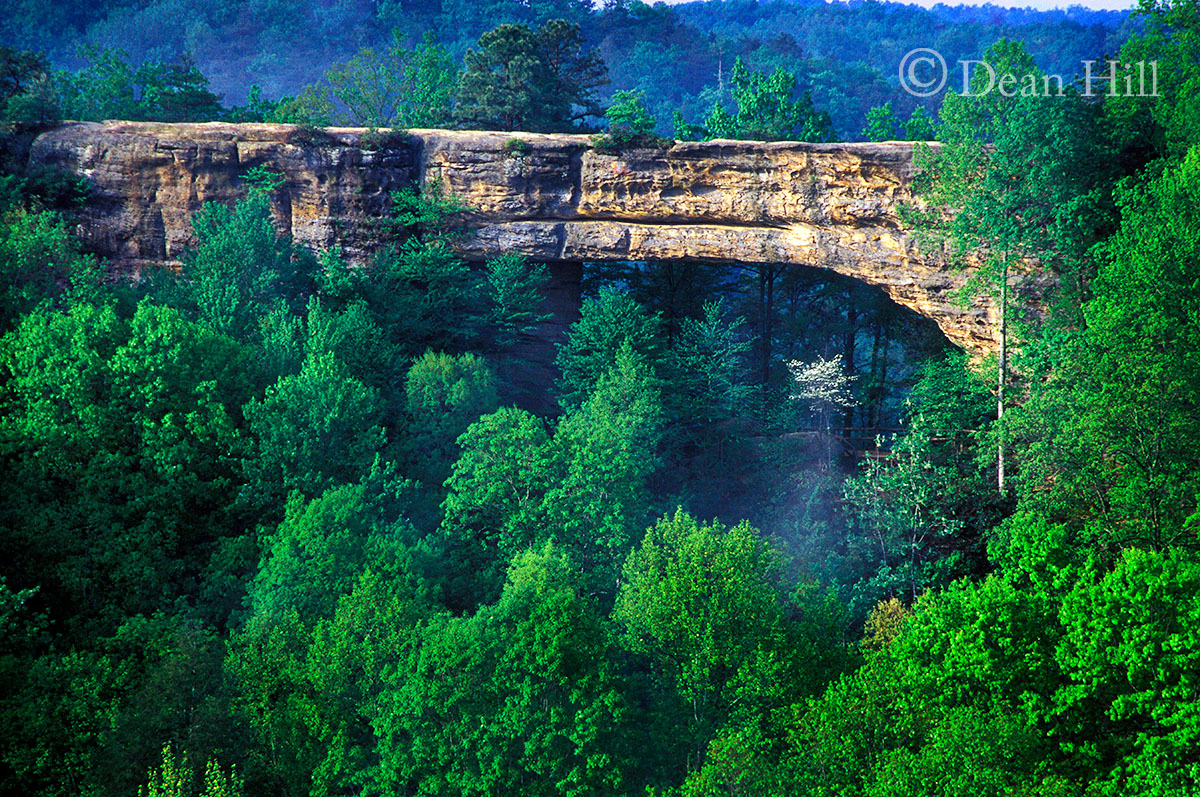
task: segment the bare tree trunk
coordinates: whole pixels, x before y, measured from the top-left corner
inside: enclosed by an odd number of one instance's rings
[[[1005,391],[1007,356],[1007,286],[1008,264],[1006,256],[1002,268],[1000,291],[1000,343],[998,363],[997,391],[998,475],[998,492],[1002,497],[1005,492],[1005,451],[1003,430],[999,425],[1003,417],[1005,405]]]
[[[775,282],[781,270],[772,265],[763,264],[756,269],[759,279],[759,292],[760,376],[761,382],[765,387],[769,382],[772,356],[773,316]]]
[[[855,352],[858,312],[854,304],[855,297],[853,290],[848,288],[846,292],[846,327],[843,340],[843,357],[845,370],[847,375],[853,377],[856,371]],[[844,410],[843,426],[848,429],[853,427],[854,413],[854,407],[850,406]]]
[[[885,393],[888,368],[890,336],[885,328],[883,332],[883,339],[881,355],[881,361],[878,384],[877,413],[878,422],[882,424],[882,403]]]
[[[879,357],[882,333],[882,322],[877,313],[874,322],[873,337],[870,361],[869,393],[867,397],[868,402],[867,409],[867,418],[866,427],[878,427],[881,413],[881,398],[882,392],[878,376]]]
[[[764,351],[763,374],[763,385],[769,384],[773,342],[774,291],[777,272],[774,265],[767,267],[767,278],[765,310],[763,332],[766,343]]]

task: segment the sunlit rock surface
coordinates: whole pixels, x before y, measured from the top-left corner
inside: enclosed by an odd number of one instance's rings
[[[193,241],[189,217],[207,201],[232,202],[245,194],[244,173],[258,165],[283,174],[287,181],[272,195],[278,229],[315,250],[339,244],[348,258],[362,263],[387,237],[380,220],[388,209],[390,192],[417,180],[461,201],[462,255],[477,261],[511,248],[554,265],[555,280],[573,283],[552,285],[557,320],[542,337],[556,337],[575,311],[579,261],[665,259],[690,261],[794,264],[828,269],[882,288],[893,300],[936,322],[950,340],[978,357],[997,349],[996,309],[989,296],[955,296],[969,275],[948,267],[938,253],[922,253],[899,217],[913,172],[913,145],[904,142],[825,144],[714,141],[605,153],[586,136],[413,129],[404,134],[257,124],[179,124],[107,122],[68,124],[39,136],[30,153],[34,162],[59,165],[86,177],[92,191],[79,228],[88,247],[125,271],[173,264]]]

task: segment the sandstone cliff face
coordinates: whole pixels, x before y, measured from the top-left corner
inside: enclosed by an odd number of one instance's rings
[[[71,123],[40,136],[33,144],[30,160],[62,167],[86,177],[91,194],[80,221],[80,233],[87,246],[122,270],[178,265],[180,254],[194,243],[190,217],[207,202],[232,203],[246,194],[242,175],[255,166],[265,166],[284,175],[288,180],[273,196],[273,212],[280,231],[318,250],[340,242],[352,259],[363,259],[379,240],[377,220],[387,207],[388,192],[411,183],[417,174],[414,142],[370,152],[359,147],[360,132],[317,134],[293,126],[108,122],[104,123]]]
[[[977,356],[996,350],[996,308],[985,296],[962,308],[950,295],[967,277],[918,251],[897,215],[913,172],[911,143],[821,144],[718,141],[603,153],[586,136],[423,130],[372,142],[358,129],[309,130],[283,125],[108,123],[72,123],[42,135],[33,145],[31,160],[58,165],[87,177],[93,197],[81,220],[81,233],[89,247],[123,270],[174,264],[191,239],[190,216],[207,201],[231,202],[245,193],[240,175],[260,164],[283,174],[288,181],[274,195],[273,210],[279,229],[317,250],[338,243],[352,260],[363,261],[382,239],[378,219],[387,209],[389,192],[417,180],[455,196],[468,208],[461,219],[469,231],[461,247],[465,257],[479,260],[511,248],[546,262],[664,259],[721,262],[777,262],[824,268],[882,287],[896,302],[936,321],[950,340]]]

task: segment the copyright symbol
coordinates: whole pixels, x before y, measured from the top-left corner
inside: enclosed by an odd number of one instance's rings
[[[946,62],[940,53],[930,48],[918,48],[907,52],[900,62],[898,72],[900,84],[909,94],[920,97],[930,96],[940,92],[946,83],[948,71]],[[918,74],[919,67],[923,76],[932,72],[932,76],[924,77]]]

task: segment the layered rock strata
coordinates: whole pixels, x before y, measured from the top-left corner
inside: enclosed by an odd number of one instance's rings
[[[245,194],[244,173],[258,165],[280,173],[287,179],[273,195],[273,214],[280,231],[317,250],[338,244],[351,260],[363,262],[386,238],[380,220],[388,211],[390,192],[415,182],[458,200],[465,209],[457,218],[466,230],[459,247],[466,258],[480,260],[513,249],[540,261],[651,260],[791,264],[827,269],[881,288],[896,302],[936,322],[950,340],[978,357],[997,349],[997,315],[991,298],[979,295],[964,305],[956,294],[969,275],[949,268],[937,254],[921,253],[899,216],[914,171],[912,143],[823,144],[716,141],[605,152],[585,136],[422,130],[393,135],[354,129],[316,129],[282,125],[107,123],[69,123],[37,138],[30,152],[32,161],[63,167],[87,178],[92,196],[80,218],[80,232],[88,247],[122,270],[172,266],[193,240],[189,218],[207,201],[231,203]]]

